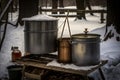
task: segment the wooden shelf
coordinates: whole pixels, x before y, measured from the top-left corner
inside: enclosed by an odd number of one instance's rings
[[[44,63],[32,61],[28,60],[29,61],[25,60],[17,60],[16,63],[25,65],[30,66],[31,66],[39,68],[51,70],[63,72],[76,74],[83,75],[83,76],[87,75],[97,69],[99,69],[99,68],[107,63],[107,60],[102,60],[99,65],[98,65],[94,67],[89,70],[80,70],[68,69],[54,66],[46,66],[47,63]]]

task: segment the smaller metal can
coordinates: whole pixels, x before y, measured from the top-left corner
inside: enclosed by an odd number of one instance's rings
[[[62,39],[58,39],[58,62],[63,63],[71,63],[72,59],[71,54],[72,56],[71,51],[71,45],[70,41],[71,43],[70,38],[60,38]]]

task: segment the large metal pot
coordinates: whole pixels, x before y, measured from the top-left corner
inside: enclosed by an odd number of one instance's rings
[[[44,54],[53,52],[57,51],[57,30],[58,20],[55,18],[45,15],[37,15],[29,18],[25,18],[23,19],[25,23],[24,35],[25,37],[24,36],[25,40],[25,52],[32,54]]]
[[[86,66],[95,65],[99,64],[100,60],[100,43],[99,45],[100,41],[100,35],[96,34],[74,34],[76,35],[72,35],[72,61],[75,65],[82,66]]]

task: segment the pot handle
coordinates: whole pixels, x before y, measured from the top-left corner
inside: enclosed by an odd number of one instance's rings
[[[67,23],[69,32],[70,38],[71,40],[71,31],[69,21],[68,19],[69,11],[68,12],[64,22],[63,27],[61,34],[61,40],[62,38],[65,27],[66,22]]]

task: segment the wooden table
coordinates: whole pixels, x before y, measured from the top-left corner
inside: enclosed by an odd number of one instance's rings
[[[47,63],[49,63],[49,61],[44,61],[46,62],[37,61],[25,60],[19,59],[21,60],[16,60],[16,63],[24,65],[23,72],[24,76],[30,77],[33,78],[40,80],[41,80],[41,78],[45,71],[48,70],[58,71],[62,72],[75,74],[84,76],[84,79],[86,80],[90,80],[88,78],[88,74],[89,74],[94,71],[98,69],[101,76],[102,80],[105,80],[105,78],[102,71],[101,67],[105,65],[107,62],[107,60],[102,60],[99,65],[98,65],[94,67],[89,70],[80,70],[68,69],[60,67],[54,66],[47,66]],[[36,75],[26,72],[25,71],[26,66],[30,66],[42,69],[44,70],[40,71],[40,74],[37,75],[35,74]]]

